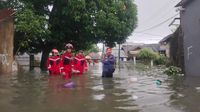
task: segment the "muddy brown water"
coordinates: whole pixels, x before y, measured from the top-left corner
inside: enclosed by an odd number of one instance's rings
[[[0,112],[199,112],[200,110],[200,78],[179,78],[175,80],[170,78],[162,73],[163,69],[162,67],[155,67],[151,68],[147,67],[134,67],[129,64],[131,63],[121,63],[120,69],[116,69],[115,73],[113,78],[101,78],[101,64],[90,66],[90,70],[88,73],[81,76],[74,76],[72,80],[76,86],[72,88],[64,88],[63,85],[65,83],[60,76],[54,77],[49,77],[47,73],[40,71],[36,69],[30,72],[29,71],[25,71],[21,73],[6,75],[0,74]],[[158,79],[162,81],[161,85],[158,85],[154,82]]]

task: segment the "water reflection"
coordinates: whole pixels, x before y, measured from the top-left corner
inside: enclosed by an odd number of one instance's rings
[[[73,77],[71,81],[75,84],[75,88],[66,88],[63,86],[66,82],[60,76],[50,77],[45,73],[37,70],[30,72],[24,72],[16,74],[8,75],[0,75],[0,107],[2,112],[64,112],[68,111],[73,112],[79,112],[83,111],[90,112],[158,112],[164,111],[165,112],[196,112],[200,111],[199,103],[200,99],[200,79],[196,78],[179,78],[175,80],[168,77],[162,73],[162,68],[149,68],[145,71],[137,70],[137,67],[132,69],[127,63],[122,63],[124,67],[114,73],[114,78],[101,78],[101,65],[95,65],[90,67],[91,71],[87,74],[80,76]],[[162,80],[162,84],[158,86],[155,82],[157,79]]]
[[[199,103],[200,99],[199,86],[200,88],[200,79],[197,77],[187,77],[183,79],[175,81],[173,80],[171,85],[170,85],[174,91],[170,98],[171,100],[171,104],[173,107],[181,109],[184,112],[196,112],[200,111]]]
[[[40,105],[43,104],[44,99],[43,99],[45,96],[45,89],[47,89],[47,81],[41,81],[40,77],[42,76],[33,72],[30,73],[24,73],[16,75],[16,78],[12,78],[11,82],[10,83],[12,84],[12,88],[11,89],[13,90],[14,94],[10,103],[16,106],[17,106],[16,112],[21,111],[36,111],[36,110],[41,108]]]

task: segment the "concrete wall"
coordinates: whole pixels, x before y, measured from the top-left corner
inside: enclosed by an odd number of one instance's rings
[[[181,12],[181,23],[182,29],[184,33],[184,39],[183,37],[184,45],[184,53],[185,71],[186,75],[191,76],[200,76],[200,12],[199,14],[200,8],[200,0],[195,0],[187,6],[183,12]]]
[[[165,43],[167,44],[162,44],[160,45],[160,49],[165,50],[166,56],[168,58],[170,58],[170,43]]]
[[[5,20],[1,20],[0,23],[0,74],[2,74],[12,72],[13,56],[13,41],[14,31],[13,18],[11,17],[7,18]]]

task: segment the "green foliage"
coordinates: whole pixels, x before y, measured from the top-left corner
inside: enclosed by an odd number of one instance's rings
[[[44,16],[40,16],[35,14],[32,9],[25,8],[24,10],[18,11],[18,13],[16,15],[16,32],[23,32],[27,33],[25,35],[31,38],[37,37],[38,36],[47,35],[49,32],[47,28],[44,27],[49,25],[48,24],[47,20]]]
[[[148,61],[157,59],[159,56],[159,54],[155,52],[151,49],[147,48],[143,48],[143,50],[142,48],[137,56],[137,58],[144,60],[147,60]]]
[[[22,5],[20,5],[18,0],[0,0],[0,9],[8,8],[12,8],[15,9],[21,6]]]
[[[23,10],[19,10],[16,15],[15,26],[16,26],[15,35],[16,33],[15,40],[15,49],[14,49],[17,53],[18,51],[23,52],[38,52],[42,50],[39,50],[42,46],[41,47],[39,41],[47,39],[47,38],[50,33],[49,29],[47,28],[48,24],[48,20],[43,16],[38,15],[34,13],[32,9],[28,8],[23,8]],[[18,36],[19,35],[21,36]]]
[[[169,76],[178,76],[178,74],[181,74],[181,68],[175,66],[171,66],[169,67],[163,72]]]
[[[95,52],[96,54],[99,50],[97,46],[96,45],[92,45],[89,50],[91,52]]]
[[[100,51],[99,50],[96,44],[92,44],[91,46],[87,48],[84,52],[85,55],[87,55],[92,52],[96,53]]]
[[[51,48],[63,49],[66,42],[71,42],[76,50],[84,50],[89,48],[90,46],[99,42],[103,42],[107,44],[106,45],[111,47],[115,45],[116,41],[118,43],[123,43],[136,27],[137,23],[137,13],[136,6],[132,0],[7,0],[3,5],[6,7],[12,7],[17,11],[16,16],[16,24],[15,41],[15,51],[19,51],[16,48],[21,47],[20,52],[41,52],[48,54]],[[52,8],[50,11],[50,5]]]
[[[100,41],[105,41],[106,46],[112,47],[115,45],[114,42],[121,43],[123,43],[132,32],[136,26],[137,18],[136,19],[137,12],[136,7],[132,0],[125,0],[127,1],[121,0],[117,0],[119,1],[113,0],[114,1],[108,0],[103,0],[99,1],[95,4],[104,4],[97,7],[98,9],[97,13],[94,13],[95,17],[95,32],[98,38],[99,37],[100,37]]]
[[[0,9],[6,8],[6,2],[4,1],[0,1]]]
[[[134,4],[132,0],[119,0],[115,1],[111,0],[67,0],[39,0],[8,0],[2,4],[7,7],[9,6],[17,10],[16,19],[16,33],[23,33],[27,35],[19,34],[15,36],[25,36],[25,38],[30,37],[29,40],[34,43],[36,37],[44,37],[36,40],[42,45],[46,46],[50,44],[51,46],[59,48],[63,48],[63,46],[66,42],[70,42],[74,45],[76,49],[86,49],[92,44],[100,42],[105,42],[107,46],[114,46],[115,42],[120,43],[124,42],[134,29],[136,27],[137,19],[136,15],[137,15],[136,5]],[[32,48],[29,43],[26,48]],[[49,9],[49,6],[52,6],[52,10]],[[39,46],[38,49],[43,50]],[[44,19],[48,18],[48,21]],[[48,36],[42,34],[44,33]]]
[[[154,64],[158,65],[162,65],[166,64],[166,60],[167,60],[165,56],[163,56],[159,55],[158,58],[157,57],[154,61]]]

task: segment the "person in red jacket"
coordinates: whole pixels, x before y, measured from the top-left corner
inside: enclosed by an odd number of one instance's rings
[[[73,60],[71,52],[73,48],[72,44],[68,44],[70,43],[66,44],[65,48],[68,50],[62,55],[62,66],[61,70],[63,77],[63,79],[70,79],[72,75],[72,58]]]
[[[80,50],[78,54],[74,57],[73,63],[74,67],[73,70],[74,68],[74,74],[77,75],[82,75],[85,71],[87,68],[87,63],[86,59],[82,50]]]
[[[61,60],[59,56],[58,55],[58,50],[56,49],[52,49],[52,56],[49,57],[47,61],[47,69],[49,70],[49,74],[52,75],[59,75],[60,73]]]

